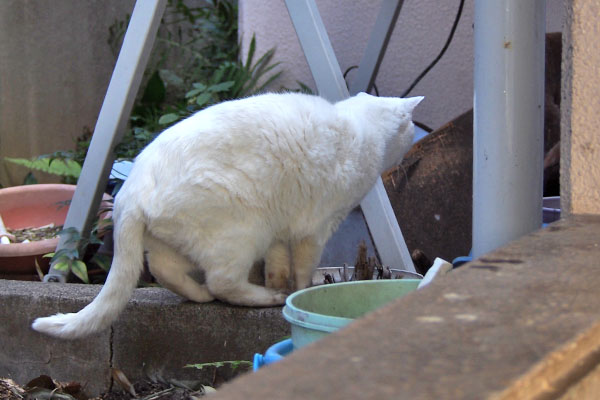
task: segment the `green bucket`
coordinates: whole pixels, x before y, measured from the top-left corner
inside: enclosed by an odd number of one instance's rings
[[[283,309],[283,316],[291,325],[291,335],[294,349],[300,348],[322,337],[343,327],[355,319],[388,303],[416,289],[421,279],[400,279],[398,280],[387,280],[357,281],[317,286],[298,291],[287,298],[286,305]]]

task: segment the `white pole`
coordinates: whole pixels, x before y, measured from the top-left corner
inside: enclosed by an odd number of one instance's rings
[[[473,256],[478,257],[523,235],[540,228],[542,219],[542,188],[544,85],[545,0],[475,0],[474,136],[473,207]]]

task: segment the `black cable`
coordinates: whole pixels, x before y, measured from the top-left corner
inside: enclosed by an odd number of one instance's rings
[[[347,76],[348,73],[352,70],[358,68],[358,66],[356,65],[352,65],[354,66],[350,66],[343,74],[343,77],[346,82],[346,85],[349,90],[349,86],[346,80]],[[378,97],[379,96],[379,92],[377,87],[375,83],[373,83],[373,90],[375,91],[375,95]]]
[[[345,79],[346,81],[347,75],[348,73],[354,69],[358,68],[358,65],[353,65],[348,68],[347,68],[343,74],[344,81]]]
[[[452,40],[461,17],[464,5],[464,0],[460,0],[460,4],[451,30],[447,40],[444,46],[441,51],[438,55],[421,73],[413,82],[402,94],[400,97],[406,97],[429,71],[433,68],[442,57],[448,48]]]

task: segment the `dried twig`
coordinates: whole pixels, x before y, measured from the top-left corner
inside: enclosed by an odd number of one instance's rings
[[[370,280],[373,278],[373,274],[377,263],[378,265],[377,259],[374,257],[367,258],[367,246],[363,240],[359,245],[358,252],[355,264],[355,268],[354,273],[355,280]]]
[[[432,265],[431,261],[421,249],[415,249],[411,254],[411,258],[413,261],[416,271],[424,275]]]
[[[10,379],[0,378],[0,399],[22,399],[25,397],[26,393],[24,389],[17,385],[14,381]]]
[[[343,272],[342,281],[344,282],[346,282],[352,279],[348,275],[348,267],[346,263],[344,263],[343,266]]]
[[[330,284],[335,283],[335,279],[334,278],[331,274],[328,273],[324,275],[324,284]]]
[[[137,397],[137,395],[133,386],[124,373],[120,370],[116,368],[111,368],[111,373],[114,380],[125,390],[132,395],[132,396]]]

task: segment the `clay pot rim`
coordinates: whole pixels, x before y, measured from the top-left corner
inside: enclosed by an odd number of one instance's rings
[[[13,243],[0,245],[0,258],[37,256],[55,252],[59,242],[59,236],[53,238],[34,241],[27,243]],[[42,193],[51,189],[66,190],[74,194],[77,185],[65,184],[34,184],[32,185],[26,185],[14,186],[0,189],[0,193],[1,197],[5,196],[9,197],[17,193],[21,194],[24,189],[33,193],[38,192]],[[112,196],[103,193],[102,203],[112,200]],[[112,216],[112,211],[107,211],[102,214],[102,218],[106,218]]]
[[[13,243],[0,245],[1,247],[1,257],[16,257],[40,255],[51,253],[55,251],[59,241],[58,237],[47,239],[25,243]]]
[[[60,184],[48,183],[46,184],[41,184],[21,185],[5,187],[0,189],[0,192],[4,193],[19,192],[23,191],[23,188],[27,188],[28,190],[35,191],[44,191],[50,188],[63,188],[68,189],[77,187],[76,185],[68,184]]]

